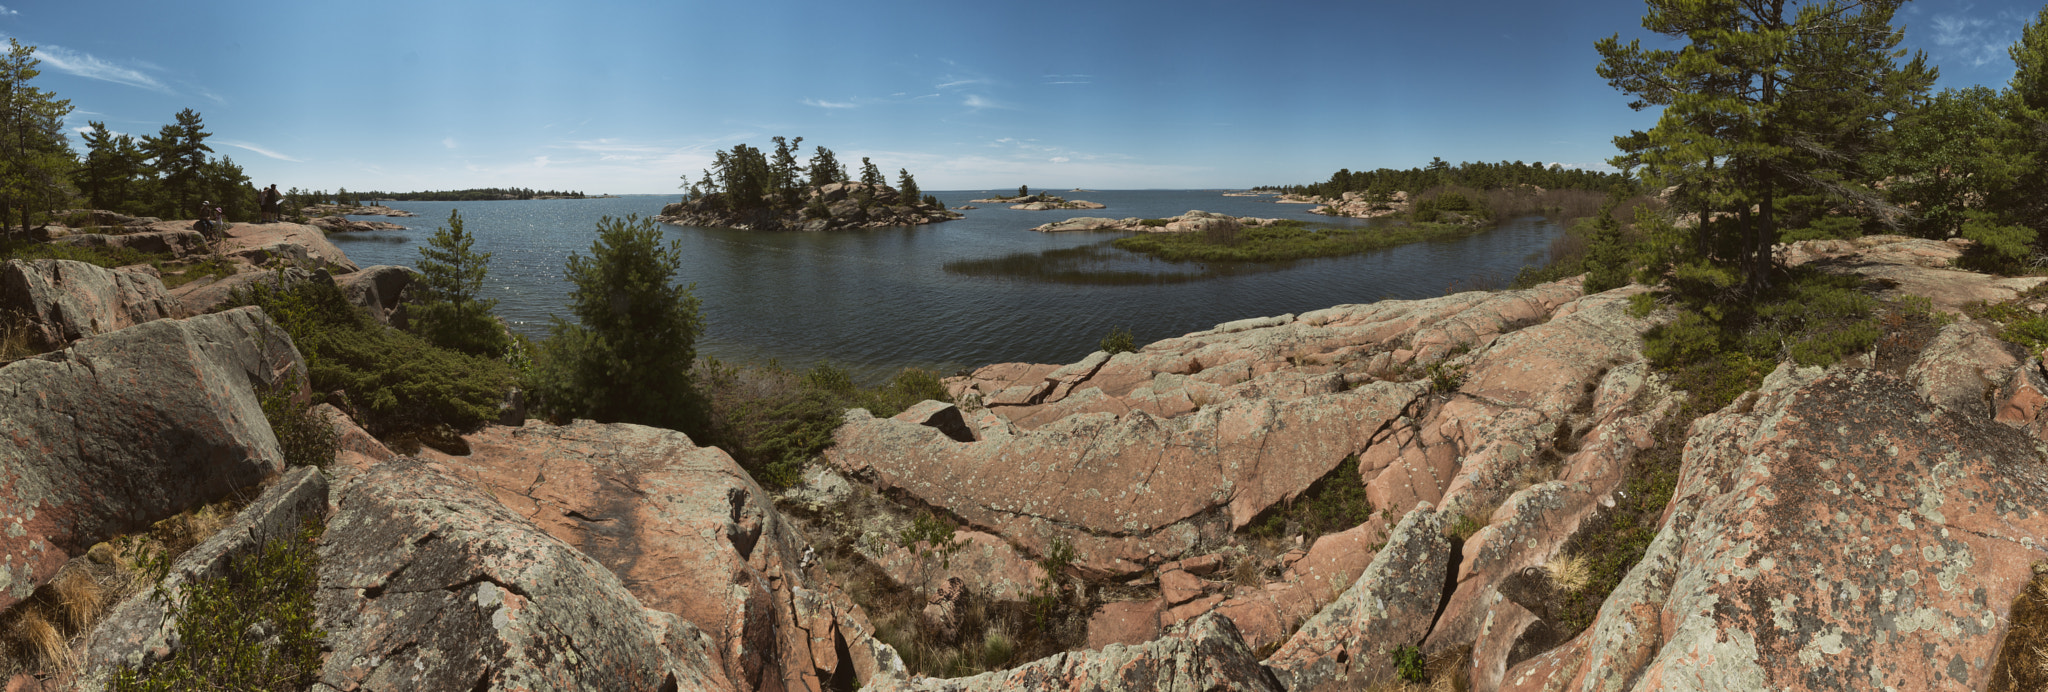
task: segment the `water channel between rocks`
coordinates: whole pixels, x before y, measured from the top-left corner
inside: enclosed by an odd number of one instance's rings
[[[1341,304],[1442,295],[1448,287],[1507,281],[1522,265],[1537,261],[1559,229],[1540,217],[1516,220],[1496,230],[1454,240],[1421,243],[1351,257],[1300,261],[1283,265],[1216,267],[1214,278],[1115,285],[1080,285],[949,272],[948,263],[1017,256],[1102,244],[1120,233],[1032,233],[1032,226],[1080,216],[1165,218],[1194,209],[1244,216],[1295,218],[1332,226],[1366,223],[1307,214],[1309,207],[1198,190],[1058,192],[1109,206],[1092,211],[1014,211],[997,204],[980,204],[960,220],[918,227],[818,234],[780,233],[660,226],[683,250],[682,281],[694,282],[706,322],[698,354],[736,362],[776,361],[796,368],[828,360],[870,380],[904,366],[931,367],[944,374],[993,362],[1067,363],[1087,355],[1113,327],[1129,328],[1141,344],[1242,318],[1302,312]],[[415,218],[355,217],[400,222],[409,230],[330,236],[358,265],[417,264],[419,246],[458,208],[480,251],[492,253],[486,297],[498,299],[497,312],[528,336],[544,335],[551,315],[573,320],[566,307],[570,287],[562,278],[563,261],[572,253],[587,254],[601,216],[654,215],[673,195],[638,195],[607,199],[468,202],[397,202],[390,205],[419,215]],[[1184,276],[1205,267],[1155,261],[1104,247],[1090,268]],[[991,194],[986,191],[934,192],[951,207]]]

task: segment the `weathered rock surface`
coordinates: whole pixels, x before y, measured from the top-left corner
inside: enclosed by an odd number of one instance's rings
[[[1107,692],[1127,690],[1157,690],[1163,692],[1222,692],[1240,690],[1263,690],[1277,692],[1288,689],[1259,664],[1256,655],[1243,643],[1230,619],[1213,615],[1194,620],[1184,628],[1149,643],[1135,646],[1112,644],[1099,650],[1059,654],[1009,670],[950,680],[896,678],[880,680],[864,688],[884,692],[973,692],[986,691]]]
[[[1428,631],[1440,603],[1451,554],[1441,517],[1424,503],[1405,515],[1389,537],[1388,542],[1353,585],[1294,634],[1265,663],[1290,691],[1356,689],[1393,678],[1393,649],[1418,643]]]
[[[353,215],[372,215],[392,217],[413,217],[417,215],[408,211],[398,210],[382,205],[351,205],[315,204],[302,207],[299,213],[311,217],[319,217]]]
[[[489,426],[465,438],[472,452],[466,457],[436,456],[451,472],[473,480],[515,513],[617,575],[619,582],[648,608],[677,615],[706,634],[712,644],[709,655],[723,677],[742,690],[814,689],[838,676],[865,680],[902,667],[896,655],[874,639],[864,615],[836,587],[814,584],[798,565],[804,545],[773,506],[770,498],[723,450],[697,446],[683,433],[627,424],[598,424],[583,421],[564,427],[535,422],[519,428]]]
[[[227,236],[218,243],[219,252],[231,256],[246,250],[276,246],[291,245],[303,248],[306,260],[303,268],[311,270],[323,268],[336,275],[357,272],[359,267],[326,238],[324,232],[316,226],[288,223],[252,224],[244,223],[235,225]],[[283,250],[292,253],[296,259],[296,250]]]
[[[182,316],[185,310],[181,302],[169,295],[156,275],[139,271],[111,270],[82,262],[48,259],[40,260],[10,260],[0,270],[0,306],[28,317],[35,345],[46,350],[55,349],[82,338],[110,332],[158,319]]]
[[[1911,384],[1880,371],[1798,369],[1785,365],[1768,377],[1762,389],[1693,424],[1678,490],[1649,552],[1607,600],[1593,626],[1570,644],[1523,663],[1505,674],[1507,689],[1640,690],[1667,689],[1981,689],[1986,686],[2014,597],[2032,576],[2031,564],[2048,556],[2048,475],[2041,454],[2026,435],[1978,416],[1937,407],[1918,397]]]
[[[57,244],[90,247],[114,247],[181,258],[206,252],[207,246],[201,233],[188,230],[167,230],[116,235],[94,234],[72,234],[50,241]]]
[[[662,690],[736,690],[717,663],[712,640],[685,619],[643,607],[612,572],[440,465],[402,458],[375,466],[338,488],[338,505],[319,547],[322,566],[317,606],[330,650],[314,690],[572,690],[605,689]]]
[[[1960,315],[1964,305],[1974,301],[1999,302],[2009,300],[2045,281],[2048,277],[1999,277],[1953,268],[1970,241],[1964,240],[1941,241],[1892,235],[1877,235],[1845,240],[1803,241],[1780,246],[1776,252],[1787,267],[1810,264],[1830,272],[1857,274],[1878,281],[1883,288],[1881,295],[1891,298],[1907,295],[1927,297],[1937,309]]]
[[[171,294],[192,311],[201,313],[211,311],[228,302],[235,292],[258,284],[274,288],[291,286],[304,281],[333,281],[332,277],[324,272],[316,272],[294,267],[288,267],[277,270],[247,270],[220,279],[204,278],[187,283],[171,290]]]
[[[14,604],[49,578],[66,559],[115,534],[130,531],[250,485],[282,470],[281,454],[259,404],[257,388],[304,377],[305,366],[289,337],[258,309],[247,308],[182,320],[160,320],[81,340],[65,350],[13,362],[0,370],[0,507],[0,609]]]
[[[271,540],[292,540],[305,521],[325,518],[329,501],[329,484],[319,468],[299,467],[287,473],[217,533],[176,558],[161,585],[173,599],[181,598],[185,585],[225,576],[231,560],[255,553]],[[179,647],[175,622],[164,602],[157,598],[153,588],[139,590],[113,608],[90,635],[73,690],[104,690],[112,674],[124,667],[140,669],[176,655]]]
[[[363,221],[347,219],[343,216],[334,215],[315,218],[310,220],[309,224],[329,233],[342,232],[365,232],[385,230],[406,230],[405,226],[391,222],[375,221]]]
[[[1085,200],[1067,200],[1061,199],[1056,201],[1042,201],[1013,204],[1009,208],[1013,210],[1039,211],[1054,210],[1078,210],[1101,209],[1106,208],[1106,205]]]

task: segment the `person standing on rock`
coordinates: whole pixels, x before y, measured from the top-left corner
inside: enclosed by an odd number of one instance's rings
[[[275,184],[271,184],[263,192],[259,201],[264,224],[281,221],[281,212],[280,207],[281,197]]]

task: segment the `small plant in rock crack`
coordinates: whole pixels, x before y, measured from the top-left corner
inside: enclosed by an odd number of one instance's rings
[[[1417,646],[1404,644],[1395,648],[1391,653],[1397,675],[1403,681],[1413,683],[1421,683],[1426,681],[1425,659],[1420,650]]]
[[[1038,562],[1045,574],[1028,601],[1036,623],[1040,632],[1049,631],[1060,612],[1063,601],[1060,578],[1075,559],[1075,553],[1071,543],[1062,537],[1054,537],[1050,543],[1046,556]]]
[[[1458,389],[1465,381],[1464,365],[1440,361],[1427,366],[1428,378],[1431,384],[1432,391],[1443,393],[1449,393]]]
[[[918,575],[918,590],[921,596],[927,594],[932,579],[939,571],[950,569],[950,559],[965,545],[965,541],[957,541],[953,539],[954,532],[952,527],[929,512],[920,512],[908,527],[902,530],[898,536],[900,544],[915,555]],[[938,569],[932,569],[935,562]]]

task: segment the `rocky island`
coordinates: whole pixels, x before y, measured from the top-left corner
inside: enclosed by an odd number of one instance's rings
[[[961,218],[960,213],[919,200],[908,199],[896,188],[852,182],[832,182],[803,192],[803,206],[793,211],[779,210],[765,206],[734,211],[722,197],[711,196],[666,205],[655,220],[672,225],[733,228],[751,230],[814,232],[919,225]]]
[[[686,193],[682,201],[666,205],[655,220],[674,225],[716,227],[771,231],[824,231],[920,225],[962,217],[934,197],[922,194],[908,169],[899,169],[897,186],[889,187],[878,167],[864,156],[860,178],[855,181],[831,150],[819,145],[806,167],[795,159],[802,137],[791,139],[777,136],[773,156],[744,143],[718,153],[714,170],[706,170],[694,184],[684,175]]]
[[[975,203],[1010,204],[1010,209],[1032,211],[1102,209],[1107,207],[1102,204],[1084,200],[1069,200],[1053,195],[1041,193],[1011,197],[1000,197],[970,200]]]

